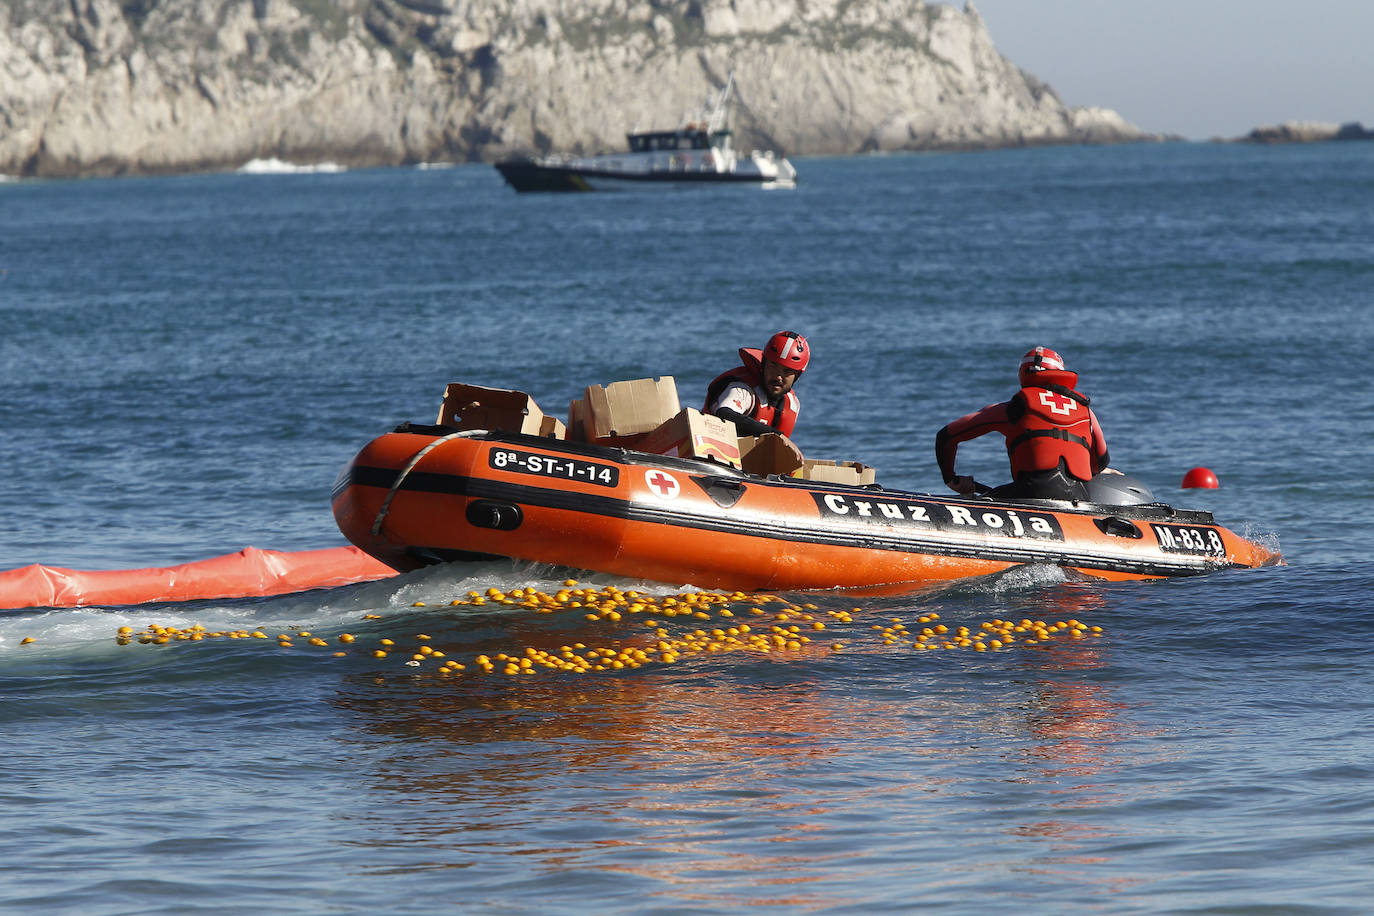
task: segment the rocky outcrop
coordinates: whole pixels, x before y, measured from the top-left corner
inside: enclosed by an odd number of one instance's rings
[[[774,149],[794,155],[1140,140],[1146,136],[1111,111],[1066,108],[1051,89],[998,54],[977,11],[910,0],[419,0],[0,0],[0,173],[39,177],[229,169],[254,159],[375,165],[438,161],[489,161],[515,151],[595,152],[622,147],[627,129],[675,126],[734,71],[736,145]]]
[[[1322,142],[1336,140],[1365,140],[1374,139],[1374,131],[1367,130],[1359,121],[1342,124],[1319,122],[1285,122],[1281,124],[1257,127],[1238,141],[1263,144]]]

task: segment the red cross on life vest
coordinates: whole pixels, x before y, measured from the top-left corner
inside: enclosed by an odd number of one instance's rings
[[[647,473],[645,479],[647,484],[664,497],[675,497],[679,491],[679,485],[675,478],[661,471],[656,470]]]
[[[1050,409],[1053,413],[1065,416],[1071,415],[1074,410],[1074,401],[1065,395],[1043,390],[1039,394],[1039,399],[1042,405]]]

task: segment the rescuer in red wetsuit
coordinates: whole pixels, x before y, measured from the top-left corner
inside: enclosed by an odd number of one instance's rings
[[[783,331],[773,335],[763,349],[740,348],[739,352],[743,365],[721,374],[708,385],[703,412],[733,421],[741,435],[757,435],[777,433],[790,438],[800,409],[800,401],[792,389],[796,381],[809,364],[810,348],[805,338],[795,332]]]
[[[1024,355],[1019,370],[1020,390],[1007,402],[994,404],[953,421],[940,430],[936,438],[936,457],[944,480],[956,493],[971,494],[977,486],[971,476],[956,475],[954,468],[958,444],[992,432],[1004,434],[1014,482],[992,490],[993,497],[1087,500],[1086,482],[1108,467],[1109,457],[1103,433],[1086,396],[1076,391],[1077,373],[1067,370],[1061,355],[1045,347],[1036,347]]]

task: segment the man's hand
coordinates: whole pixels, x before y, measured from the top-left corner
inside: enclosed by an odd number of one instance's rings
[[[976,482],[972,476],[957,475],[946,482],[949,487],[954,491],[962,495],[970,495],[974,493],[976,489]]]

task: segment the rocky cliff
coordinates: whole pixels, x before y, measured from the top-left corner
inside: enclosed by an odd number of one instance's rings
[[[998,54],[977,10],[909,0],[398,0],[0,0],[0,175],[57,176],[168,172],[232,168],[256,158],[363,165],[491,160],[514,151],[600,151],[622,147],[627,129],[674,126],[735,72],[733,122],[738,144],[798,155],[1143,139],[1143,134],[1109,110],[1066,108],[1051,89]]]

